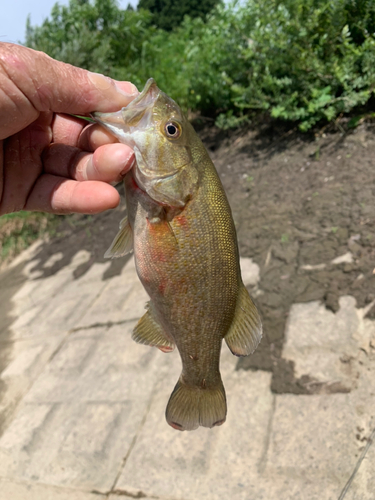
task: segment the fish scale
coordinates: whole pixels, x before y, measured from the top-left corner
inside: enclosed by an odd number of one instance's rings
[[[117,257],[133,249],[137,273],[150,298],[147,310],[134,329],[133,340],[169,352],[176,346],[182,359],[182,372],[168,403],[166,411],[167,422],[177,430],[192,430],[200,426],[211,427],[222,424],[226,418],[226,396],[219,370],[220,352],[223,338],[234,355],[250,355],[259,343],[262,333],[260,317],[241,279],[236,232],[229,204],[213,163],[190,123],[186,120],[175,102],[160,90],[151,78],[141,94],[120,112],[107,114],[95,113],[94,118],[114,134],[121,141],[134,148],[137,163],[124,179],[128,217],[120,224],[120,230],[106,256]]]

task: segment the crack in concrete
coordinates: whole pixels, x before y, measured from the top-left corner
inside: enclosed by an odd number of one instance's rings
[[[375,438],[375,428],[374,428],[368,439],[365,447],[361,454],[353,471],[350,477],[340,495],[338,499],[339,500],[343,500],[351,485],[368,451],[370,447],[373,443]]]
[[[275,413],[276,407],[276,395],[273,395],[271,410],[269,419],[267,427],[267,429],[263,452],[259,462],[258,469],[258,471],[261,475],[264,471],[266,466],[268,453],[271,437],[273,425],[273,421]]]
[[[144,415],[136,433],[135,434],[129,447],[128,451],[123,459],[118,472],[111,489],[107,494],[107,499],[111,495],[127,496],[133,498],[143,498],[151,495],[147,495],[140,491],[136,493],[127,492],[126,490],[114,489],[119,479],[129,457],[135,446],[139,436],[144,426],[151,407],[153,401],[155,396],[155,390],[159,380],[154,385],[152,393],[145,410]]]
[[[141,491],[140,491],[136,493],[132,493],[128,491],[119,489],[112,492],[110,493],[113,495],[120,496],[124,496],[130,498],[136,498],[134,499],[144,498],[148,496],[146,494]],[[158,497],[149,496],[147,497],[149,498],[156,498]]]
[[[81,326],[70,329],[68,333],[70,334],[73,333],[83,330],[88,330],[101,327],[107,327],[109,328],[113,326],[121,325],[133,322],[138,320],[140,318],[136,317],[138,318],[133,318],[117,321],[100,322],[94,323],[90,325],[85,326]]]

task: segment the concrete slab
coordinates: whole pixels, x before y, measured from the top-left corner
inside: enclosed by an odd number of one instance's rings
[[[77,327],[84,327],[105,321],[117,322],[132,319],[138,319],[144,312],[144,305],[149,299],[138,278],[135,269],[134,259],[131,258],[124,267],[120,275],[116,276],[105,282],[105,286],[101,292],[82,317],[77,323]]]
[[[375,476],[374,472],[375,456],[375,443],[372,442],[369,447],[362,461],[360,461],[358,470],[355,474],[353,480],[350,484],[345,495],[345,500],[354,500],[373,499],[375,492]],[[366,447],[367,443],[365,439],[362,444],[362,448]],[[372,440],[375,440],[375,435],[372,433]],[[362,459],[361,455],[358,459]],[[360,450],[362,451],[366,451],[365,449]]]
[[[35,265],[35,261],[28,263],[23,272],[28,279],[12,298],[13,307],[11,313],[15,319],[9,328],[12,340],[49,336],[64,332],[74,327],[86,312],[107,283],[101,280],[103,274],[110,264],[106,263],[93,265],[86,274],[76,280],[73,276],[74,270],[80,265],[87,260],[87,252],[78,252],[70,264],[54,275],[42,280],[30,279],[31,270]]]
[[[99,500],[106,497],[98,495],[66,488],[63,489],[44,485],[40,485],[33,482],[24,482],[11,480],[0,478],[0,500]]]
[[[11,269],[16,267],[20,264],[23,264],[27,262],[31,262],[35,257],[40,248],[43,244],[44,242],[41,240],[37,240],[13,259],[10,263],[6,265],[6,269]],[[3,270],[2,267],[0,270]]]
[[[0,349],[7,349],[6,366],[3,366],[3,370],[0,374],[0,382],[2,382],[2,390],[0,404],[0,435],[4,432],[12,417],[15,409],[20,400],[24,397],[33,383],[43,370],[51,357],[63,341],[64,335],[57,336],[41,340],[36,339],[16,342],[10,342],[1,344]]]
[[[270,438],[270,445],[267,455],[267,460],[264,470],[265,475],[284,475],[288,478],[299,478],[304,480],[304,498],[311,498],[318,485],[321,495],[324,490],[324,498],[338,498],[340,492],[356,463],[356,455],[359,449],[355,439],[357,418],[355,410],[351,405],[350,396],[346,394],[307,396],[295,395],[285,395],[277,397]]]
[[[159,364],[163,362],[163,354],[155,348],[151,348],[137,344],[130,338],[135,322],[122,325],[115,325],[109,328],[102,327],[89,330],[78,331],[70,335],[68,339],[29,392],[25,400],[29,403],[44,402],[103,401],[112,402],[125,401],[129,398],[142,399],[143,391],[148,394],[153,384],[153,377],[157,371]]]
[[[353,297],[340,298],[340,311],[335,315],[318,303],[296,304],[291,308],[283,357],[294,362],[297,377],[305,375],[328,385],[339,381],[349,392],[345,394],[319,394],[312,396],[270,393],[271,372],[235,371],[237,361],[223,344],[221,368],[228,399],[228,418],[223,427],[180,433],[167,426],[164,415],[166,404],[181,371],[178,353],[164,354],[156,349],[136,344],[130,338],[135,321],[143,314],[147,297],[137,278],[132,258],[119,275],[105,282],[102,278],[109,263],[95,265],[81,278],[74,280],[73,270],[91,256],[86,252],[79,252],[68,266],[49,278],[36,280],[32,262],[25,268],[28,279],[12,298],[17,319],[11,326],[14,342],[2,341],[7,350],[0,380],[8,392],[2,393],[2,404],[20,403],[0,439],[0,500],[50,500],[86,500],[137,497],[170,500],[262,499],[299,500],[336,500],[352,473],[375,423],[375,323],[365,318],[365,311],[356,309]],[[370,447],[344,500],[373,500],[374,447]],[[260,268],[249,259],[240,259],[246,286],[257,287]],[[60,257],[56,254],[45,265],[49,265]]]
[[[294,362],[296,378],[307,375],[314,379],[313,382],[320,382],[329,386],[336,384],[342,392],[349,391],[356,386],[358,369],[351,361],[357,357],[362,339],[360,333],[361,316],[356,308],[355,298],[347,296],[339,298],[340,309],[336,314],[326,309],[324,305],[317,301],[304,304],[294,304],[291,309],[288,320],[285,336],[285,343],[283,349],[283,358]]]
[[[141,432],[137,439],[135,446],[114,489],[129,492],[133,495],[140,494],[164,498],[203,499],[215,500],[225,498],[237,499],[248,498],[248,488],[257,482],[258,475],[257,466],[262,460],[267,441],[267,426],[272,410],[273,397],[269,390],[271,374],[263,372],[234,371],[235,360],[224,347],[221,366],[224,384],[226,388],[228,403],[228,413],[227,422],[219,428],[209,429],[200,428],[193,432],[177,432],[167,425],[164,419],[165,406],[180,370],[179,360],[168,358],[171,362],[154,394],[153,401]]]
[[[125,329],[122,324],[109,328],[95,329],[92,338],[87,330],[82,337],[78,331],[70,336],[36,382],[24,399],[24,404],[11,424],[0,440],[0,476],[11,478],[31,480],[48,484],[74,487],[87,490],[110,491],[118,473],[123,459],[129,451],[147,410],[163,355],[160,351],[133,343],[130,336],[133,325],[129,323]]]
[[[260,277],[260,270],[258,265],[251,260],[253,259],[249,258],[241,257],[240,260],[240,265],[241,269],[242,279],[246,287],[247,286],[255,286],[258,284]]]

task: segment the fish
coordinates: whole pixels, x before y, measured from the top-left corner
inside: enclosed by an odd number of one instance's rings
[[[227,413],[226,395],[219,368],[221,347],[223,339],[235,356],[247,356],[254,352],[262,337],[262,322],[256,307],[242,281],[235,225],[225,192],[211,159],[193,127],[173,99],[160,90],[153,79],[149,79],[141,93],[125,107],[114,113],[92,113],[93,119],[114,135],[119,141],[131,147],[135,154],[135,163],[124,179],[127,215],[121,222],[119,231],[104,257],[116,258],[133,251],[138,276],[150,298],[144,314],[135,327],[131,337],[138,343],[156,347],[167,354],[177,347],[182,361],[182,372],[167,404],[166,421],[176,430],[194,430],[201,426],[210,428],[224,424]]]

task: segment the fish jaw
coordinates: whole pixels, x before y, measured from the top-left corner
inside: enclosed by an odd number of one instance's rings
[[[138,143],[139,145],[140,134],[136,131],[145,130],[150,126],[152,116],[152,109],[160,93],[155,81],[151,78],[147,82],[142,92],[132,101],[128,105],[117,112],[105,113],[95,112],[91,114],[92,118],[101,125],[108,130],[121,142],[133,148]]]
[[[136,126],[131,125],[131,121],[127,121],[124,116],[126,108],[121,109],[123,110],[111,113],[102,113],[96,112],[91,115],[95,120],[95,121],[101,125],[111,133],[122,143],[127,145],[133,149],[144,146],[145,138],[145,133],[150,121],[151,110],[142,110],[142,118],[138,121]]]
[[[116,137],[121,143],[125,144],[134,149],[135,143],[131,133],[130,127],[125,124],[122,117],[122,110],[116,112],[110,113],[104,113],[96,112],[91,114],[92,118],[106,129]]]

